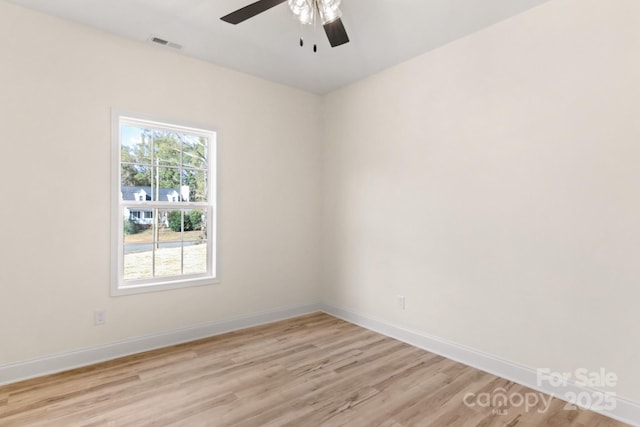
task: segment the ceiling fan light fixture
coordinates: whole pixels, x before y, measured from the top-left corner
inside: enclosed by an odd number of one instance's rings
[[[288,4],[292,12],[300,23],[310,25],[314,23],[317,15],[323,25],[332,22],[341,17],[341,12],[339,8],[341,0],[288,0]]]
[[[339,6],[341,1],[339,0],[319,0],[318,3],[318,11],[322,24],[325,25],[334,21],[342,16]]]
[[[291,10],[298,21],[303,24],[309,25],[314,22],[315,14],[314,15],[315,9],[313,5],[314,1],[312,0],[288,0],[288,4]]]

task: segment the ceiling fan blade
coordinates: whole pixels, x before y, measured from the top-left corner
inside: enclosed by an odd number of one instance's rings
[[[255,16],[280,4],[285,2],[287,0],[259,0],[255,2],[222,17],[221,20],[235,25]]]
[[[346,30],[340,18],[333,21],[324,25],[324,29],[327,36],[332,47],[336,47],[349,42],[349,38],[347,34]]]

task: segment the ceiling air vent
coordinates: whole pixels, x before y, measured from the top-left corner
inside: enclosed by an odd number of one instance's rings
[[[150,36],[149,40],[153,43],[164,46],[170,47],[174,49],[182,49],[182,45],[163,39],[159,37],[154,36]]]

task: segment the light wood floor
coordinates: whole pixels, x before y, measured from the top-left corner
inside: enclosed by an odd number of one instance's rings
[[[468,426],[618,426],[622,424],[585,410],[564,410],[565,403],[556,399],[544,413],[519,407],[497,408],[469,407],[463,403],[466,393],[491,393],[502,387],[508,393],[537,393],[529,389],[326,315],[320,313],[145,353],[63,373],[0,387],[0,426],[296,426]]]

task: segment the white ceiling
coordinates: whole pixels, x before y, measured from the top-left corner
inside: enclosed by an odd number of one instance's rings
[[[236,26],[223,22],[219,18],[256,0],[9,0],[14,3],[55,15],[140,41],[148,41],[151,35],[182,45],[182,53],[270,80],[320,94],[324,94],[520,13],[550,0],[342,0],[343,21],[352,42],[335,48],[330,47],[321,26],[315,32],[310,28],[303,29],[307,45],[303,48],[299,47],[300,25],[294,20],[286,2]],[[319,53],[313,53],[311,46],[314,41],[318,44]]]

